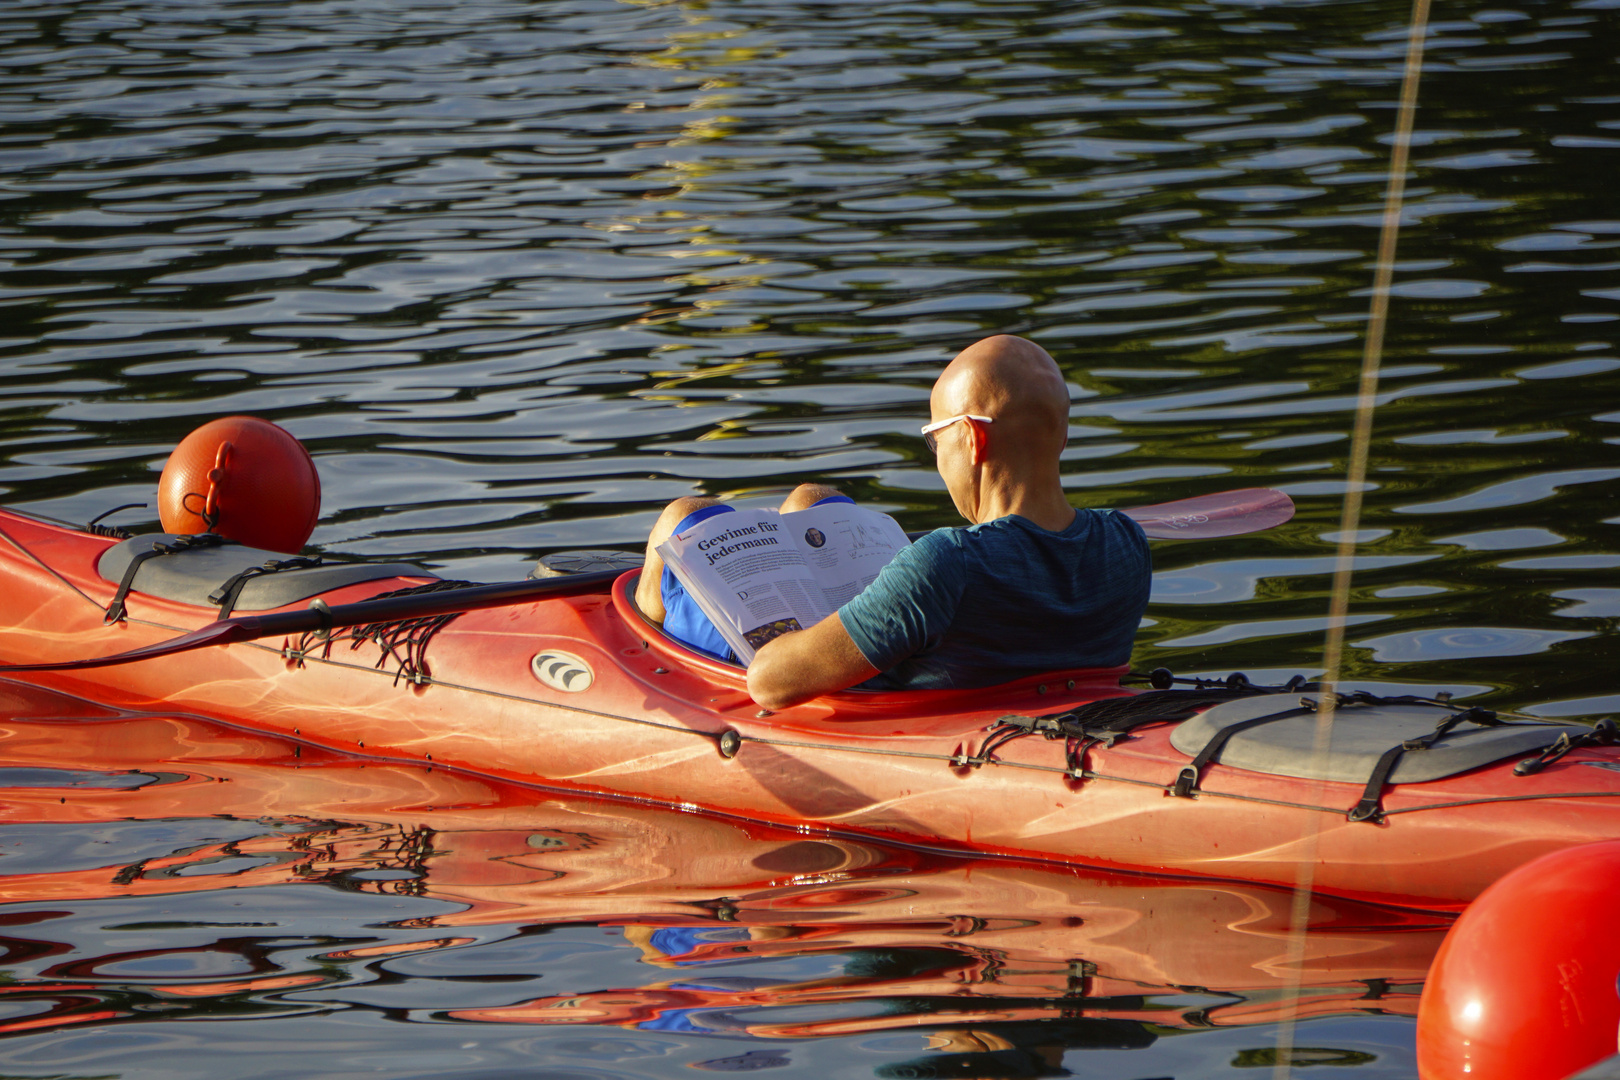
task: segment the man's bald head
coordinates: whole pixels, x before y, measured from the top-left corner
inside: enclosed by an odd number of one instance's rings
[[[989,416],[995,420],[989,437],[998,457],[1012,451],[1031,462],[1051,461],[1054,465],[1067,440],[1070,398],[1067,386],[1055,361],[1044,349],[1027,339],[1009,335],[999,335],[981,340],[959,353],[937,380],[930,398],[932,420],[967,413]]]

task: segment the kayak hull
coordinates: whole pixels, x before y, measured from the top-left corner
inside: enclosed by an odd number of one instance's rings
[[[463,614],[430,637],[424,671],[407,678],[375,642],[247,642],[110,667],[28,674],[26,680],[131,710],[189,713],[358,755],[439,765],[557,789],[606,794],[796,828],[869,836],[893,843],[1290,885],[1302,882],[1343,896],[1443,910],[1457,910],[1501,874],[1555,848],[1620,836],[1620,759],[1613,748],[1580,747],[1533,776],[1513,776],[1511,760],[1432,782],[1389,785],[1378,822],[1351,822],[1346,815],[1362,796],[1361,785],[1292,778],[1209,764],[1194,798],[1169,793],[1189,758],[1170,744],[1171,723],[1152,724],[1086,754],[1081,778],[1067,773],[1063,739],[1020,738],[983,760],[979,753],[1002,715],[1037,716],[1132,692],[1118,684],[1122,670],[1059,673],[986,690],[835,694],[771,715],[747,698],[742,673],[666,640],[633,609],[633,571],[609,593],[549,599]],[[101,656],[163,641],[214,621],[215,610],[131,592],[124,622],[102,622],[115,588],[95,568],[112,540],[0,510],[0,662],[22,664]],[[424,582],[425,578],[389,578],[347,586],[321,597],[333,606]]]

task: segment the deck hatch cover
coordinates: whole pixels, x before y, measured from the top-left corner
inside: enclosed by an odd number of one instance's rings
[[[270,561],[287,560],[288,555],[227,542],[215,547],[194,548],[146,560],[138,569],[131,585],[134,592],[204,607],[216,606],[209,596],[237,574]],[[235,606],[238,611],[262,611],[281,607],[349,585],[396,577],[429,578],[437,577],[419,566],[403,563],[325,563],[308,569],[290,569],[245,580]],[[176,534],[159,533],[134,536],[110,547],[101,555],[96,569],[105,581],[119,583],[133,558],[157,542],[172,543],[182,538]]]
[[[1335,711],[1329,754],[1319,763],[1314,752],[1318,715],[1306,711],[1233,734],[1215,760],[1224,765],[1270,775],[1360,784],[1366,783],[1381,757],[1392,746],[1433,734],[1437,723],[1458,710],[1419,704],[1344,705]],[[1563,731],[1575,736],[1590,730],[1578,725],[1518,723],[1492,727],[1460,726],[1435,741],[1430,749],[1404,754],[1387,779],[1389,783],[1418,783],[1456,775],[1506,758],[1540,752]],[[1192,759],[1222,728],[1299,708],[1300,699],[1292,695],[1263,695],[1219,704],[1181,723],[1171,735],[1171,746]]]

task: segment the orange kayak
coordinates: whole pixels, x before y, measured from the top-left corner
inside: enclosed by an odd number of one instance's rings
[[[1133,691],[1119,684],[1123,669],[1061,672],[982,690],[833,694],[772,715],[747,698],[742,670],[707,659],[664,637],[633,608],[634,570],[603,590],[363,628],[357,635],[259,640],[106,667],[33,673],[18,677],[124,708],[194,714],[350,754],[438,765],[550,788],[609,794],[793,828],[934,848],[1291,885],[1306,871],[1317,890],[1373,901],[1455,911],[1507,870],[1558,847],[1620,836],[1620,750],[1584,726],[1510,722],[1436,701],[1348,699],[1338,708],[1329,754],[1314,752],[1318,695],[1296,686],[1276,695],[1233,689]],[[226,593],[238,612],[301,611],[317,600],[334,609],[384,594],[446,585],[411,565],[339,564],[242,574],[280,556],[232,545],[159,554],[128,569],[154,538],[116,539],[0,510],[0,661],[15,665],[71,661],[153,645],[214,622]],[[107,610],[122,591],[122,617],[108,621]]]

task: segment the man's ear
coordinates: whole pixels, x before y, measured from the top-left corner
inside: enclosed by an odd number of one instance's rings
[[[964,421],[970,432],[972,452],[972,464],[977,465],[983,464],[987,456],[990,437],[989,425],[970,419]]]

